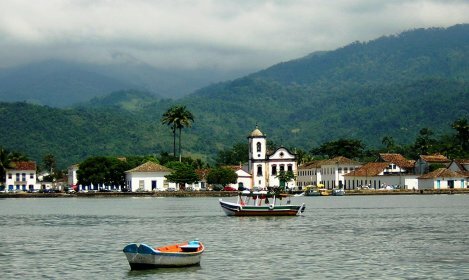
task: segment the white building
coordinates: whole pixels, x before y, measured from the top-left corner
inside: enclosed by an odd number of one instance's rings
[[[387,162],[374,162],[372,163],[367,163],[351,172],[345,175],[345,183],[349,189],[354,189],[366,187],[373,189],[386,189],[393,188],[397,186],[401,188],[410,189],[418,189],[417,180],[417,176],[413,174],[399,173],[392,172],[396,169]]]
[[[469,177],[469,159],[455,159],[449,164],[448,169],[452,171],[454,171],[466,176],[467,177]],[[469,188],[469,180],[466,180],[466,184],[465,188]]]
[[[79,168],[79,166],[80,165],[76,164],[69,167],[68,168],[68,183],[72,188],[76,188],[78,181],[77,176],[77,172]]]
[[[351,186],[347,186],[344,175],[355,170],[358,167],[362,165],[360,163],[349,159],[345,157],[340,156],[331,159],[315,161],[303,165],[298,168],[298,186],[303,187],[308,185],[323,186],[328,189],[339,188],[351,189]]]
[[[321,161],[321,164],[319,176],[319,181],[323,184],[325,188],[329,189],[336,188],[341,188],[350,189],[352,188],[345,183],[344,175],[355,170],[356,168],[361,166],[360,163],[341,156],[342,157],[336,157],[332,159],[328,160]]]
[[[36,185],[36,163],[32,161],[20,161],[18,162],[13,162],[10,164],[10,168],[6,169],[6,182],[5,180],[6,191],[12,192],[15,191],[33,191],[38,189]]]
[[[419,183],[419,189],[446,189],[461,188],[465,188],[468,176],[462,174],[445,168],[440,168],[436,170],[418,177]]]
[[[292,172],[296,177],[297,171],[296,155],[286,149],[287,148],[281,147],[271,153],[267,150],[267,145],[266,136],[256,127],[248,137],[249,143],[249,153],[248,172],[252,177],[252,186],[258,188],[265,189],[268,187],[272,187],[285,185],[286,187],[291,188],[296,186],[296,180],[291,180],[288,182],[281,182],[277,176],[283,172]]]
[[[176,184],[168,182],[165,176],[171,174],[172,170],[156,163],[149,161],[145,163],[130,170],[126,171],[125,170],[127,187],[131,192],[140,191],[161,191],[171,189],[176,189]]]
[[[418,174],[424,174],[430,172],[432,166],[436,166],[436,167],[440,168],[445,167],[451,162],[448,158],[443,155],[439,154],[434,154],[432,155],[420,155],[420,156],[415,165],[415,173]],[[435,170],[435,167],[433,167],[432,171],[433,170]]]
[[[298,187],[301,189],[307,186],[318,186],[319,183],[320,185],[320,177],[321,177],[320,173],[320,169],[321,165],[320,164],[321,160],[316,160],[318,161],[309,162],[298,166],[298,170],[297,183]]]
[[[242,166],[231,167],[234,170],[238,177],[237,178],[237,182],[234,184],[230,184],[229,187],[240,190],[241,189],[251,189],[253,188],[252,181],[252,177],[249,173],[242,169]]]

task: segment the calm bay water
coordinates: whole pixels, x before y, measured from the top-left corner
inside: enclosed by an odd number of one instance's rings
[[[306,211],[302,217],[228,217],[223,214],[216,198],[33,198],[0,200],[0,279],[7,279],[208,279],[341,279],[469,279],[469,195],[410,195],[399,196],[297,197],[294,202],[306,202]],[[181,269],[157,269],[145,271],[131,271],[122,250],[127,243],[142,242],[153,245],[162,245],[197,238],[207,246],[200,266]]]

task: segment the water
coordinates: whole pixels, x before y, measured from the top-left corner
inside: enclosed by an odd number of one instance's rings
[[[367,279],[469,279],[469,195],[411,195],[399,196],[297,197],[295,202],[306,202],[307,208],[302,217],[228,217],[223,214],[216,198],[33,198],[0,200],[0,279],[189,279]],[[122,250],[125,245],[132,242],[144,242],[153,245],[162,245],[197,238],[207,246],[200,266],[180,269],[157,269],[145,271],[131,271]]]

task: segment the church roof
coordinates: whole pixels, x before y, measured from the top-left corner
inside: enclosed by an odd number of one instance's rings
[[[126,171],[126,173],[129,172],[171,172],[172,170],[159,164],[149,161],[145,163],[130,170]]]
[[[251,132],[250,137],[264,137],[265,135],[259,130],[257,125],[256,124],[256,128]]]

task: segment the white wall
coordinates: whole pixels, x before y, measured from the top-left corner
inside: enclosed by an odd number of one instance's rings
[[[36,184],[36,170],[16,170],[10,169],[6,171],[5,191],[20,191],[24,190],[24,191],[37,189]]]
[[[448,181],[453,180],[454,182],[454,188],[456,189],[465,188],[466,182],[466,180],[462,178],[448,178],[444,177],[446,178],[439,178],[423,179],[419,179],[419,189],[447,189],[449,188]],[[463,182],[460,181],[463,180]]]
[[[169,187],[172,188],[176,188],[176,184],[168,182],[164,176],[171,174],[168,172],[133,172],[126,174],[126,179],[129,189],[134,192],[141,188],[145,191],[152,191],[152,182],[156,180],[156,189],[154,190],[161,191],[165,190]]]

